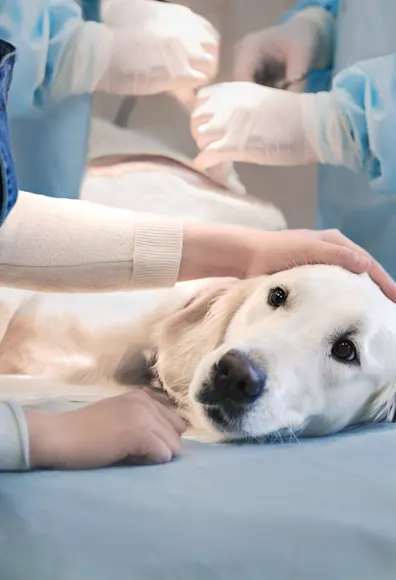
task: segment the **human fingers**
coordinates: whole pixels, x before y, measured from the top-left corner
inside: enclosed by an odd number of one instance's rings
[[[181,447],[181,437],[173,428],[170,424],[163,420],[159,420],[156,416],[151,432],[146,434],[139,447],[139,456],[150,462],[160,463],[169,461],[180,453]],[[134,442],[132,440],[132,449],[135,449]]]
[[[339,244],[341,246],[345,247],[369,257],[371,262],[367,272],[371,278],[380,288],[389,299],[396,302],[396,284],[393,279],[379,263],[375,260],[362,248],[337,230],[326,230],[321,233],[323,241],[324,240]]]
[[[136,465],[168,463],[173,457],[172,451],[161,435],[154,433],[152,433],[143,443],[140,447],[138,455],[136,452],[135,447],[133,444],[131,453],[127,456],[126,460],[131,463]]]
[[[298,244],[296,239],[288,254],[288,259],[283,267],[297,266],[311,264],[322,264],[338,266],[342,267],[354,273],[360,274],[367,272],[371,265],[371,259],[365,255],[339,245],[323,241],[312,239],[304,240],[302,237]]]
[[[153,399],[153,404],[159,414],[175,431],[178,435],[182,435],[186,429],[186,424],[178,414],[172,410],[166,407],[157,400]]]

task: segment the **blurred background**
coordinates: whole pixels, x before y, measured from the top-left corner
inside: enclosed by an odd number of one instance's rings
[[[94,115],[115,122],[121,126],[140,129],[184,154],[194,157],[197,150],[189,132],[189,118],[175,99],[167,95],[126,99],[120,97],[100,94],[94,97]],[[237,169],[249,193],[273,202],[283,211],[290,227],[314,227],[316,183],[316,168],[268,168],[251,165],[238,165]],[[234,44],[246,33],[275,23],[281,14],[294,4],[294,0],[181,0],[177,3],[185,4],[214,23],[222,34],[222,50],[218,81],[231,80],[232,53]]]

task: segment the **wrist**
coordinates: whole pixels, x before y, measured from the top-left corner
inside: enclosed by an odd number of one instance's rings
[[[300,149],[302,157],[300,163],[310,164],[313,163],[324,163],[321,139],[321,116],[318,104],[318,93],[311,94],[304,93],[298,96],[300,103],[300,111],[301,127],[302,143],[298,144],[297,149]]]
[[[133,254],[133,270],[131,280],[131,285],[134,289],[168,287],[173,286],[179,278],[179,273],[182,256],[183,243],[183,222],[178,219],[165,219],[160,216],[142,213],[136,213],[135,218],[134,245]]]
[[[116,35],[113,29],[102,22],[85,22],[85,42],[89,47],[89,49],[92,53],[90,57],[91,61],[91,72],[89,82],[90,87],[89,92],[100,91],[107,92],[111,92],[112,82],[111,75],[114,70],[113,56],[115,40]],[[80,85],[84,82],[82,75],[87,74],[77,60],[76,65],[76,71],[79,71]]]
[[[359,154],[352,137],[352,132],[349,126],[348,116],[342,109],[337,101],[337,95],[336,91],[318,93],[311,95],[304,95],[303,108],[302,118],[306,136],[314,155],[319,163],[337,166],[345,166],[355,170],[361,169]]]
[[[25,414],[28,427],[30,456],[30,464],[32,468],[44,469],[54,467],[61,457],[61,446],[59,443],[59,436],[58,421],[59,415],[54,415],[39,411],[27,409]]]
[[[81,94],[90,93],[96,90],[105,90],[110,84],[108,77],[112,57],[114,41],[114,32],[105,24],[91,21],[87,22],[82,21],[80,26],[76,30],[75,35],[61,61],[57,76],[52,85],[52,98],[59,100],[73,94]]]
[[[317,103],[318,93],[299,93],[261,87],[263,91],[263,98],[261,107],[262,117],[271,120],[266,125],[262,123],[260,127],[263,145],[261,150],[257,150],[261,153],[261,163],[267,165],[287,165],[291,166],[316,163],[321,161],[320,153],[319,118]],[[265,117],[266,109],[271,111],[272,115]]]
[[[109,77],[109,71],[111,71],[111,63],[113,51],[114,39],[114,31],[103,23],[90,21],[85,22],[81,25],[74,41],[64,59],[58,76],[60,80],[65,79],[70,79],[70,86],[66,94],[81,94],[94,92],[96,90],[101,90],[106,91],[111,85]]]
[[[182,257],[178,281],[184,281],[214,277],[224,277],[245,278],[249,255],[249,250],[245,229],[233,226],[187,223],[184,226],[184,237]]]

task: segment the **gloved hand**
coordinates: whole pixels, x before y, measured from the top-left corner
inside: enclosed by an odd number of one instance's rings
[[[197,107],[191,117],[191,132],[201,152],[195,161],[198,168],[207,168],[225,161],[237,161],[268,165],[295,165],[318,162],[323,162],[317,143],[318,107],[318,99],[330,99],[329,93],[309,94],[298,94],[244,82],[224,83],[205,88],[198,92]],[[334,146],[338,144],[336,139]]]
[[[224,162],[210,167],[206,172],[207,175],[217,183],[221,184],[229,190],[238,195],[246,195],[246,189],[235,169],[233,163],[229,161]],[[189,115],[194,111],[197,98],[195,91],[191,90],[181,90],[173,92],[173,95],[184,108]]]
[[[217,31],[207,20],[181,5],[162,3],[149,0],[108,0],[102,4],[103,24],[95,25],[101,29],[98,39],[98,60],[96,78],[94,89],[110,93],[134,95],[151,94],[172,90],[197,87],[206,84],[217,73],[219,39]]]
[[[262,85],[302,92],[305,86],[304,79],[311,70],[325,68],[330,64],[333,54],[334,22],[332,16],[324,9],[315,7],[301,11],[285,23],[247,35],[235,48],[234,67],[233,76],[235,81],[253,81]]]

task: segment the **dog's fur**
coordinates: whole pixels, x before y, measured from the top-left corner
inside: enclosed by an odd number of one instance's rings
[[[185,291],[182,284],[173,291],[173,298],[134,324],[93,333],[68,315],[50,316],[41,313],[39,299],[33,298],[18,309],[9,322],[0,345],[0,373],[55,377],[70,383],[91,384],[106,381],[113,384],[147,388],[177,408],[193,427],[219,440],[253,439],[292,434],[298,437],[331,434],[352,425],[393,420],[396,395],[396,308],[367,276],[357,276],[336,267],[324,266],[304,266],[273,275],[245,281],[227,279],[205,281]],[[236,418],[220,405],[220,420],[213,421],[208,415],[210,406],[199,402],[202,392],[212,380],[212,373],[222,355],[231,350],[243,353],[267,376],[266,389],[253,403],[241,405]],[[341,337],[347,337],[356,345],[358,360],[352,363],[339,362],[332,357],[332,345]],[[277,309],[268,304],[269,292],[276,287],[282,287],[288,294],[287,301]]]

